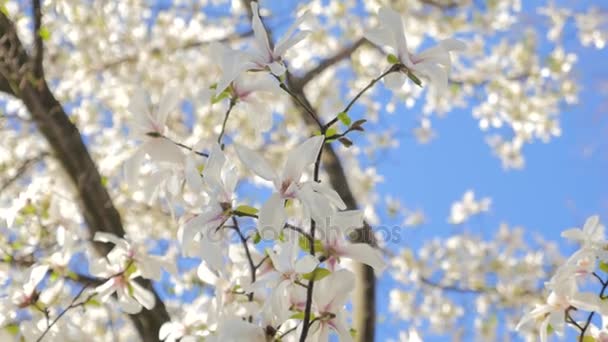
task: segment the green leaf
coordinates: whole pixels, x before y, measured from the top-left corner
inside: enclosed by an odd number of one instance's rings
[[[94,299],[89,299],[86,303],[87,306],[92,306],[97,307],[101,306],[101,304],[98,300]]]
[[[337,130],[335,128],[331,127],[332,128],[327,129],[325,133],[326,138],[327,137],[331,137],[337,134]]]
[[[350,125],[352,120],[351,119],[346,112],[342,112],[338,114],[337,117],[345,126],[349,126]]]
[[[45,41],[49,40],[51,35],[49,29],[45,27],[44,26],[39,29],[38,34],[42,39],[44,41]]]
[[[7,332],[14,336],[18,334],[19,332],[19,325],[17,324],[9,324],[4,327]]]
[[[104,176],[101,177],[101,182],[102,186],[106,187],[108,184],[108,178]]]
[[[52,271],[49,279],[50,279],[51,283],[52,282],[56,281],[59,277],[59,275],[54,271]]]
[[[256,233],[253,238],[253,240],[254,244],[258,244],[261,240],[261,236],[258,231],[257,233],[256,231]]]
[[[230,87],[228,87],[218,95],[212,98],[211,101],[212,104],[215,104],[229,97],[230,97]]]
[[[554,331],[554,330],[551,324],[548,324],[547,327],[547,335],[551,335]]]
[[[22,215],[31,215],[36,214],[37,211],[35,206],[33,204],[29,203],[22,207],[21,212]]]
[[[294,319],[303,320],[305,317],[305,312],[300,311],[293,314],[290,318],[290,319]]]
[[[244,205],[239,205],[235,210],[237,216],[244,216],[242,215],[238,215],[238,213],[242,213],[247,215],[248,216],[252,216],[257,214],[258,213],[258,209],[255,208],[250,206]]]
[[[136,267],[135,263],[131,263],[128,268],[124,271],[124,277],[127,279],[134,273],[137,271],[137,265]]]
[[[393,54],[389,54],[388,56],[387,54],[387,61],[392,64],[396,64],[400,63],[400,62],[397,56]]]
[[[608,263],[606,263],[602,261],[600,261],[599,267],[603,272],[608,273]]]
[[[310,251],[310,244],[309,240],[306,236],[302,235],[299,238],[298,243],[300,247],[303,251],[308,252]],[[324,249],[321,240],[316,239],[314,243],[315,251],[315,253],[322,253]]]
[[[593,336],[587,335],[586,336],[585,335],[581,341],[584,342],[596,342],[596,340]]]
[[[330,271],[324,268],[316,268],[315,270],[309,273],[305,274],[302,275],[302,279],[303,278],[310,281],[318,281],[330,275],[331,273]]]
[[[358,333],[356,329],[352,328],[349,331],[351,336],[354,338],[356,337]]]

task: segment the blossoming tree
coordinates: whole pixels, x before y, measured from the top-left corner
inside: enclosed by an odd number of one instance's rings
[[[475,335],[492,340],[503,329],[543,340],[568,328],[584,341],[608,341],[608,328],[593,318],[607,315],[608,260],[604,230],[597,215],[588,219],[583,228],[566,230],[562,236],[580,243],[580,249],[565,260],[552,243],[543,240],[529,247],[521,229],[501,226],[494,241],[464,234],[427,243],[416,253],[404,243],[397,254],[386,247],[387,240],[376,236],[375,169],[362,164],[367,155],[392,146],[392,132],[375,132],[381,106],[424,104],[413,135],[423,144],[433,139],[432,114],[443,114],[477,96],[483,99],[471,109],[481,129],[496,132],[487,141],[505,168],[522,168],[524,144],[560,135],[559,107],[578,99],[572,68],[577,56],[565,51],[560,41],[565,22],[575,22],[583,46],[605,47],[605,18],[599,10],[579,12],[549,4],[538,9],[552,21],[547,36],[527,31],[515,42],[500,34],[518,25],[520,1],[491,1],[483,6],[468,0],[340,1],[294,2],[294,13],[281,13],[280,5],[267,1],[120,1],[0,1],[0,88],[3,108],[0,156],[0,229],[0,340],[288,341],[373,340],[376,333],[376,280],[388,272],[401,286],[390,291],[390,308],[407,327],[393,336],[404,341],[419,341],[425,326],[446,333],[453,332],[464,310],[452,295],[469,293],[476,297]],[[469,191],[451,208],[450,223],[457,224],[488,210],[492,202]],[[416,226],[425,220],[423,212],[402,209],[397,200],[388,200],[393,212],[406,212],[405,226]],[[544,54],[536,48],[536,39],[547,39],[553,50]],[[367,135],[372,144],[363,149],[361,136]],[[380,90],[390,91],[391,96],[373,96]],[[546,289],[538,284],[547,277]]]

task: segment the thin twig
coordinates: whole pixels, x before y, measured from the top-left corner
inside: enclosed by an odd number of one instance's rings
[[[176,141],[168,137],[163,135],[162,138],[166,139],[179,147],[183,148],[196,154],[200,156],[206,157],[210,156],[208,154],[203,152],[197,151],[195,149],[184,144]]]
[[[351,108],[361,96],[371,88],[378,82],[386,76],[391,73],[395,72],[399,70],[399,64],[395,64],[388,69],[380,75],[370,81],[370,83],[354,96],[340,113],[348,113]],[[327,129],[338,121],[338,116],[336,115],[333,119],[326,124],[325,127]]]
[[[88,289],[89,284],[85,284],[77,294],[72,300],[69,306],[67,307],[60,313],[58,315],[47,327],[43,332],[41,336],[37,339],[37,342],[40,342],[44,337],[57,322],[70,310],[79,306],[81,306],[88,302],[92,297],[87,298],[87,300],[77,304],[75,304],[76,302],[85,290],[87,287]]]
[[[218,144],[220,145],[223,150],[224,146],[222,142],[223,136],[224,136],[227,123],[229,116],[237,101],[235,97],[234,97],[232,98],[231,98],[229,106],[224,116],[224,120],[223,121],[221,130],[217,140]]]

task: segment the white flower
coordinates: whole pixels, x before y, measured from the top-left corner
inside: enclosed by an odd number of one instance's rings
[[[110,251],[106,257],[110,262],[124,267],[132,263],[137,269],[142,277],[159,281],[161,277],[163,268],[172,273],[177,273],[176,266],[161,257],[153,255],[148,255],[145,246],[116,236],[110,233],[100,232],[95,232],[94,241],[115,244],[114,248]]]
[[[155,298],[154,294],[137,283],[134,279],[140,275],[139,271],[131,272],[131,266],[125,269],[123,265],[106,261],[106,259],[99,259],[91,262],[91,273],[96,276],[109,279],[104,283],[96,287],[95,291],[99,296],[102,301],[106,300],[114,293],[116,293],[119,306],[125,313],[134,314],[140,312],[143,306],[149,310],[155,307]]]
[[[476,215],[480,213],[490,211],[491,199],[486,197],[478,201],[475,199],[475,195],[472,190],[468,190],[463,196],[461,201],[458,201],[452,204],[451,209],[450,216],[447,221],[452,224],[461,224],[468,220],[472,216]]]
[[[251,4],[252,14],[252,26],[254,33],[255,50],[252,55],[252,61],[255,65],[257,69],[264,69],[269,68],[273,75],[280,76],[285,73],[286,68],[282,61],[282,59],[287,50],[302,41],[310,32],[302,30],[296,34],[295,31],[307,17],[306,14],[299,17],[287,30],[283,37],[278,40],[272,49],[271,49],[267,33],[259,15],[258,3],[252,0]]]
[[[562,232],[561,236],[567,239],[572,240],[579,243],[583,246],[593,247],[597,247],[605,241],[605,237],[604,232],[605,227],[600,223],[599,216],[595,215],[588,218],[585,223],[582,229],[576,228],[572,228]]]
[[[313,294],[313,302],[317,312],[315,317],[321,317],[311,325],[311,340],[316,341],[329,341],[329,331],[334,330],[338,335],[340,341],[353,341],[345,317],[345,311],[344,307],[349,296],[354,288],[355,278],[351,271],[343,269],[331,274],[315,283]]]
[[[375,249],[367,243],[351,243],[347,241],[347,234],[357,228],[363,227],[363,212],[359,210],[337,212],[329,218],[328,227],[323,222],[319,226],[320,235],[324,237],[323,241],[325,255],[328,257],[327,262],[331,270],[335,269],[335,264],[342,258],[348,258],[368,265],[374,268],[379,273],[383,271],[386,266],[384,261],[379,251]]]
[[[191,256],[198,255],[212,267],[217,270],[221,269],[223,262],[223,253],[219,242],[223,240],[223,236],[219,228],[230,218],[233,201],[233,194],[238,180],[236,168],[232,164],[228,163],[224,154],[219,145],[215,144],[209,156],[203,172],[203,177],[205,188],[210,200],[201,213],[187,221],[179,230],[178,236],[186,255]],[[198,175],[191,176],[198,177]]]
[[[281,232],[287,219],[283,201],[289,199],[299,199],[315,221],[324,221],[332,212],[331,203],[341,209],[345,209],[345,205],[334,189],[313,181],[301,183],[300,180],[305,169],[309,165],[314,163],[322,147],[324,140],[324,136],[316,136],[307,140],[296,148],[289,152],[285,165],[281,174],[277,174],[269,163],[256,152],[243,146],[236,145],[236,152],[242,162],[257,175],[266,180],[272,181],[276,190],[260,209],[258,223],[258,229],[261,234],[266,233],[264,229],[271,228],[276,239]]]
[[[238,101],[234,109],[241,110],[250,116],[258,133],[267,132],[272,126],[272,115],[273,109],[269,102],[271,100],[271,96],[275,96],[280,91],[280,87],[278,81],[267,74],[261,74],[257,75],[250,73],[239,75],[232,83],[232,94]]]
[[[289,318],[289,309],[293,307],[298,308],[303,310],[305,302],[301,302],[300,293],[303,288],[299,285],[295,284],[296,281],[300,281],[302,275],[314,271],[318,264],[317,259],[311,255],[305,255],[298,260],[299,247],[297,238],[290,241],[276,243],[274,251],[268,249],[267,253],[271,260],[273,269],[264,273],[252,286],[255,288],[263,285],[272,289],[270,294],[269,303],[271,311],[274,315],[279,317],[283,320]]]
[[[29,276],[27,282],[23,286],[21,290],[13,294],[12,298],[12,302],[19,307],[23,308],[33,304],[37,301],[39,293],[36,290],[36,288],[44,278],[47,273],[49,269],[49,265],[38,265],[31,267]]]
[[[389,46],[399,61],[407,70],[416,76],[427,79],[434,87],[434,91],[439,95],[443,94],[447,89],[448,83],[448,76],[451,66],[451,60],[450,51],[457,51],[465,49],[465,45],[461,41],[454,39],[447,39],[439,42],[439,44],[418,54],[413,54],[408,51],[407,41],[405,35],[403,22],[400,14],[389,8],[382,7],[378,13],[381,28],[371,29],[366,33],[366,38],[378,46]],[[393,73],[386,76],[385,81],[388,86],[394,89],[401,87],[405,80],[405,75],[402,73]]]
[[[139,146],[134,154],[125,162],[125,172],[127,181],[129,185],[133,185],[137,183],[137,176],[141,165],[146,155],[158,162],[168,162],[178,164],[183,163],[183,153],[174,143],[165,138],[167,133],[167,129],[165,124],[169,114],[178,106],[179,100],[176,88],[169,88],[164,93],[156,110],[152,111],[147,95],[142,89],[137,89],[133,95],[129,104],[129,110],[132,116],[132,124],[130,128],[136,135],[139,139],[143,140],[143,144]]]

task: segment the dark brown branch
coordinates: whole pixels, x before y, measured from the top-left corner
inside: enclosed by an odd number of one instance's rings
[[[33,13],[34,21],[34,58],[33,62],[34,62],[33,72],[35,77],[40,79],[43,78],[43,68],[44,48],[42,30],[42,17],[41,0],[32,0]]]
[[[364,38],[360,38],[351,45],[342,49],[332,56],[320,62],[316,67],[305,73],[302,77],[292,79],[292,84],[297,88],[303,88],[312,80],[321,74],[326,70],[331,67],[345,59],[349,58],[357,49],[368,41]]]
[[[125,235],[120,216],[113,203],[107,190],[103,185],[97,166],[90,155],[78,129],[71,121],[61,105],[55,98],[44,79],[36,79],[31,68],[32,62],[19,39],[15,26],[4,13],[0,13],[0,89],[21,99],[29,112],[38,129],[48,142],[54,154],[60,162],[75,187],[89,232],[92,237],[98,231],[111,233],[121,237]],[[163,302],[154,291],[150,281],[141,279],[140,284],[155,294],[156,306],[151,310],[145,310],[130,316],[142,339],[146,341],[158,341],[158,332],[162,324],[170,319]],[[103,255],[109,252],[109,247],[102,244],[94,244],[97,251]]]

